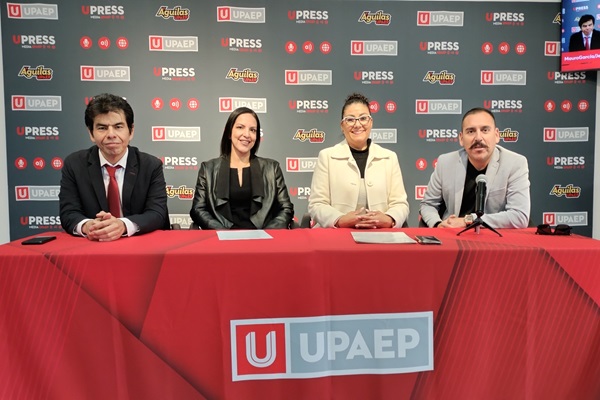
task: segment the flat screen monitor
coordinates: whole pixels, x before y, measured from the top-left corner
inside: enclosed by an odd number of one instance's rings
[[[575,71],[594,70],[600,69],[600,25],[600,0],[562,0],[561,47],[561,72]]]

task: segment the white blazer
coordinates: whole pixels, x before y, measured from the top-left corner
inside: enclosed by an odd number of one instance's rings
[[[356,210],[359,194],[360,172],[348,145],[345,140],[335,146],[321,150],[313,175],[308,210],[314,222],[322,227],[333,227],[337,219],[349,212]],[[364,175],[368,206],[370,210],[380,211],[394,218],[397,227],[401,227],[408,217],[409,211],[409,206],[399,163],[395,153],[376,144],[371,143]]]

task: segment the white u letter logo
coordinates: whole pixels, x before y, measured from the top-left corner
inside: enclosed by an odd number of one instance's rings
[[[246,358],[251,365],[258,368],[265,368],[273,364],[276,356],[276,335],[275,331],[271,331],[265,336],[266,346],[266,353],[263,358],[259,358],[256,354],[256,332],[251,332],[246,335]]]

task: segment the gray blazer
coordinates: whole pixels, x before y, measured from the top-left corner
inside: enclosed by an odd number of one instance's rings
[[[497,145],[486,170],[487,184],[487,191],[484,214],[481,219],[493,228],[526,228],[529,222],[530,210],[530,184],[528,176],[528,163],[525,157]],[[458,216],[462,201],[468,158],[465,149],[441,155],[438,159],[436,168],[432,174],[426,191],[420,206],[420,212],[423,222],[432,227],[438,222],[453,214]],[[438,212],[445,203],[446,209],[441,218]]]
[[[250,220],[257,229],[288,228],[293,218],[293,208],[279,163],[271,159],[256,157],[250,161],[252,197]],[[190,214],[193,221],[203,229],[230,229],[233,225],[229,200],[229,158],[220,157],[201,163],[194,197]]]

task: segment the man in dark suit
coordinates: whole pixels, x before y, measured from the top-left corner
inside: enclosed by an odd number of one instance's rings
[[[128,145],[134,134],[134,114],[132,108],[125,99],[111,94],[102,94],[95,97],[89,102],[85,112],[85,121],[91,140],[95,145],[88,149],[75,152],[66,158],[63,166],[59,199],[61,224],[67,233],[86,237],[91,240],[109,241],[136,234],[141,234],[160,229],[169,229],[166,188],[161,160]]]
[[[595,23],[595,18],[591,15],[587,14],[580,17],[579,22],[580,31],[571,35],[569,43],[569,52],[600,49],[600,31],[594,29]]]

